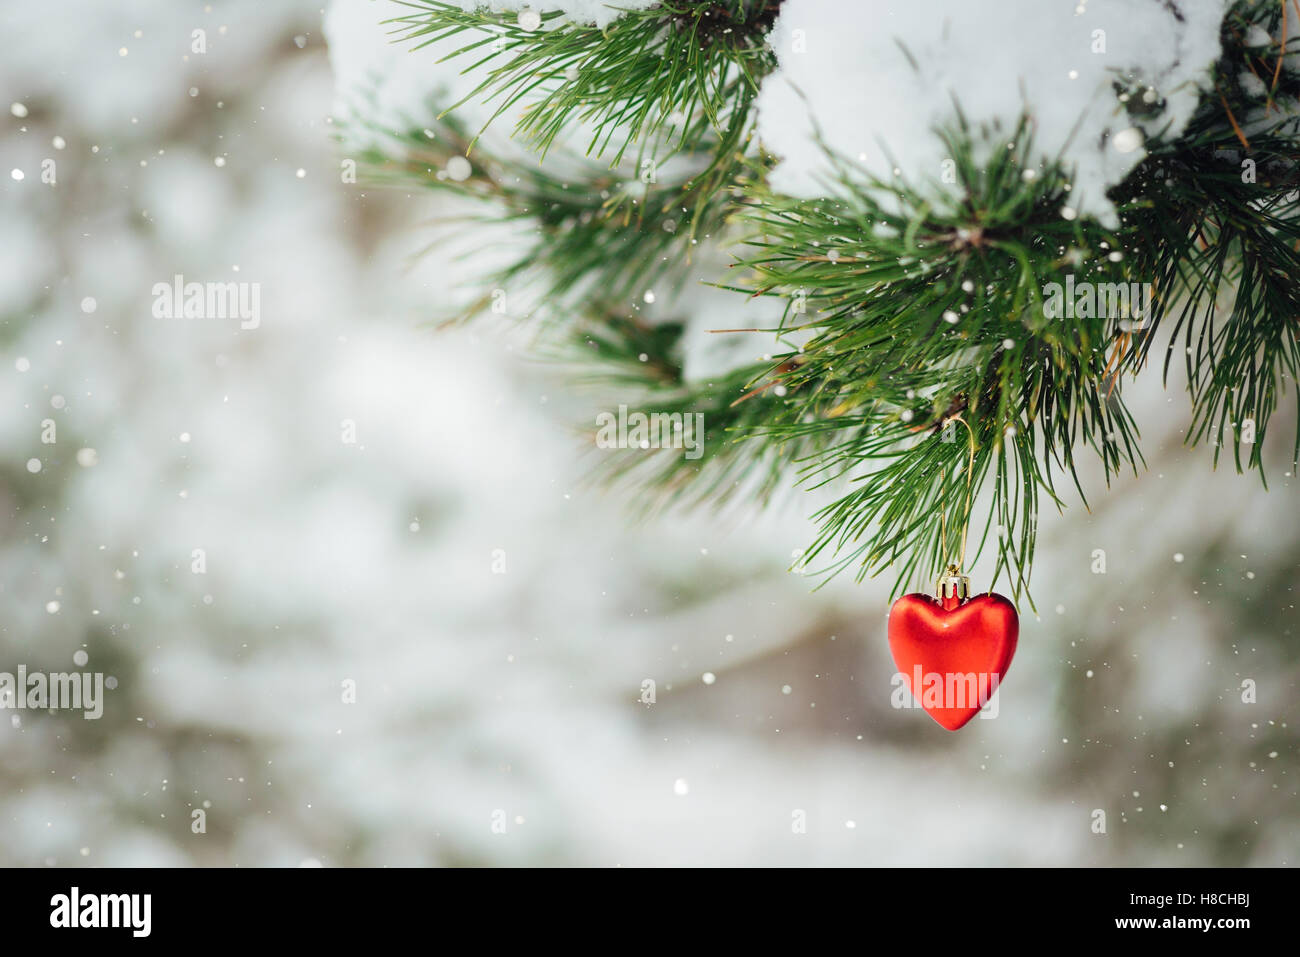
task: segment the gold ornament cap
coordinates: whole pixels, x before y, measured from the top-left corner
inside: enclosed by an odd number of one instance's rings
[[[961,574],[957,565],[953,564],[948,566],[947,570],[936,582],[936,596],[940,601],[951,599],[966,600],[970,595],[969,577]]]

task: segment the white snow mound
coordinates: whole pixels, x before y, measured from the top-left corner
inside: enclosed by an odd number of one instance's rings
[[[912,185],[942,181],[947,151],[935,128],[955,125],[959,108],[973,129],[1001,129],[984,148],[1002,148],[1023,112],[1033,120],[1035,159],[1058,159],[1074,169],[1073,207],[1113,226],[1117,216],[1104,194],[1144,158],[1143,138],[1167,129],[1176,135],[1191,117],[1220,50],[1219,30],[1227,5],[1223,0],[858,0],[785,0],[770,39],[780,67],[764,81],[759,100],[759,132],[766,146],[782,159],[771,177],[775,189],[797,196],[825,195],[830,167],[813,133],[818,130],[829,148],[886,181],[898,173]],[[1115,86],[1135,89],[1132,101],[1164,99],[1165,109],[1153,117],[1131,117]]]

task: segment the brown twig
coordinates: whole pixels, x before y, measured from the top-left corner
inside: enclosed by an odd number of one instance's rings
[[[1219,92],[1220,98],[1226,112],[1231,125],[1237,137],[1245,149],[1249,150],[1250,146],[1249,142],[1237,121],[1229,106],[1227,101],[1216,81],[1216,91]]]
[[[1278,87],[1282,67],[1286,49],[1287,37],[1287,24],[1288,10],[1285,0],[1282,1],[1281,35],[1279,41],[1279,52],[1270,90],[1267,112],[1271,113],[1274,95]]]

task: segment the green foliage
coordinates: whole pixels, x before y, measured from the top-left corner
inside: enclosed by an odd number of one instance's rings
[[[1077,480],[1075,455],[1078,438],[1095,449],[1109,474],[1135,461],[1135,427],[1104,371],[1114,319],[1046,317],[1040,290],[1072,272],[1080,281],[1119,281],[1123,270],[1111,258],[1107,235],[1087,221],[1065,218],[1068,180],[1058,169],[1039,170],[1028,159],[1033,152],[1024,125],[1009,138],[1008,149],[979,150],[968,129],[949,136],[956,184],[885,184],[860,177],[847,163],[829,192],[836,199],[794,200],[766,191],[747,216],[758,231],[746,260],[758,293],[788,298],[787,319],[814,332],[787,378],[787,422],[773,422],[757,432],[754,443],[818,435],[818,454],[803,463],[803,478],[814,483],[849,476],[851,489],[817,515],[822,530],[807,555],[835,554],[832,570],[856,564],[859,577],[891,569],[899,586],[963,557],[973,560],[991,542],[997,556],[995,576],[1006,572],[1017,596],[1022,590],[1032,554],[1040,494],[1060,505],[1055,482],[1059,470]],[[972,556],[962,555],[975,503],[987,482],[992,502]],[[993,157],[983,168],[972,157],[985,151]]]
[[[762,42],[779,4],[756,0],[704,3],[667,0],[653,9],[627,12],[604,29],[572,23],[557,12],[543,15],[544,29],[530,30],[520,27],[517,15],[462,11],[458,6],[434,0],[404,0],[403,4],[421,12],[394,19],[403,38],[422,46],[467,33],[467,43],[451,55],[469,58],[467,69],[487,65],[487,76],[467,97],[495,104],[497,117],[519,104],[526,106],[516,131],[543,156],[561,133],[580,120],[592,127],[587,153],[602,156],[609,149],[616,164],[632,144],[658,142],[674,150],[697,151],[712,138],[720,139],[720,153],[730,152],[739,145],[749,106],[762,75],[771,68],[773,58]]]
[[[708,176],[664,173],[651,182],[625,178],[597,163],[571,163],[563,178],[532,162],[507,162],[470,151],[471,134],[453,113],[434,121],[410,121],[399,129],[343,129],[341,136],[365,143],[357,155],[367,182],[443,190],[484,201],[474,222],[514,223],[528,236],[527,253],[494,275],[481,278],[486,289],[539,286],[550,317],[590,313],[593,296],[604,302],[623,302],[663,281],[667,290],[679,285],[696,241],[722,232],[736,202],[730,190],[718,190]],[[451,158],[469,156],[470,175],[461,181],[439,176]],[[736,188],[762,173],[754,165],[737,163],[727,179]]]
[[[1148,144],[1149,156],[1120,188],[1130,273],[1150,279],[1168,293],[1160,297],[1153,322],[1127,354],[1126,369],[1140,370],[1152,350],[1165,346],[1165,374],[1176,353],[1182,352],[1194,407],[1188,442],[1211,441],[1216,464],[1222,449],[1231,448],[1237,470],[1263,467],[1261,456],[1269,418],[1287,393],[1295,398],[1300,356],[1296,325],[1300,312],[1300,74],[1280,67],[1284,52],[1276,39],[1265,49],[1246,46],[1252,24],[1273,38],[1282,36],[1286,4],[1251,2],[1237,4],[1224,22],[1222,57],[1216,70],[1216,94],[1206,98],[1186,130],[1176,140]],[[1247,72],[1259,80],[1266,92],[1253,94],[1242,81]],[[1240,441],[1247,422],[1255,431],[1254,441]],[[1300,456],[1300,431],[1296,432],[1294,460]],[[1292,4],[1291,17],[1300,17],[1300,5]]]
[[[1282,4],[1239,0],[1225,21],[1215,86],[1184,133],[1147,142],[1148,157],[1111,195],[1121,213],[1114,232],[1070,209],[1070,169],[1036,162],[1029,127],[972,130],[961,120],[945,131],[954,182],[872,180],[840,157],[822,200],[800,200],[774,193],[765,183],[766,159],[751,144],[753,95],[774,61],[761,42],[779,3],[674,1],[628,13],[601,31],[548,14],[543,30],[523,30],[514,17],[413,0],[414,14],[396,20],[401,37],[422,44],[460,37],[455,55],[487,69],[473,96],[496,104],[495,117],[523,108],[516,133],[543,156],[561,135],[586,127],[588,165],[559,174],[536,165],[480,157],[468,133],[444,110],[431,142],[419,123],[370,156],[370,171],[484,198],[497,215],[531,225],[537,242],[495,282],[541,282],[549,305],[545,320],[563,327],[567,368],[636,410],[705,414],[704,457],[625,450],[601,456],[599,476],[643,490],[646,504],[763,499],[795,478],[836,496],[815,515],[820,531],[802,559],[828,574],[853,567],[858,577],[890,572],[897,590],[988,551],[1016,599],[1026,597],[1041,504],[1065,506],[1067,483],[1083,499],[1078,467],[1090,448],[1107,478],[1142,465],[1135,423],[1123,403],[1122,380],[1163,347],[1166,373],[1177,351],[1185,356],[1193,409],[1188,439],[1232,448],[1237,467],[1259,467],[1266,424],[1300,374],[1300,228],[1297,155],[1300,78],[1282,46],[1246,47],[1246,36],[1284,36]],[[771,358],[706,382],[688,381],[682,372],[681,333],[687,316],[651,327],[633,312],[637,290],[683,281],[692,248],[703,239],[731,239],[741,229],[745,239],[724,289],[784,304],[777,327],[730,334],[771,336]],[[1043,292],[1068,277],[1078,284],[1150,283],[1156,296],[1145,323],[1104,309],[1061,318]],[[631,188],[603,160],[662,170],[676,160],[675,172]],[[433,175],[451,154],[473,158],[473,176],[453,185]],[[1130,111],[1158,112],[1163,106],[1134,99]],[[1256,433],[1253,445],[1240,441],[1248,419]],[[1242,176],[1242,160],[1254,162],[1256,177]]]

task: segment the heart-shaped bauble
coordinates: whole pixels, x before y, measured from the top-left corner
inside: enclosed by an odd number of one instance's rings
[[[1011,662],[1018,641],[1018,616],[1014,605],[1001,595],[987,594],[959,602],[951,598],[941,602],[926,594],[915,593],[904,596],[895,603],[889,616],[888,637],[893,658],[914,698],[939,725],[956,732],[976,715],[997,689]]]

